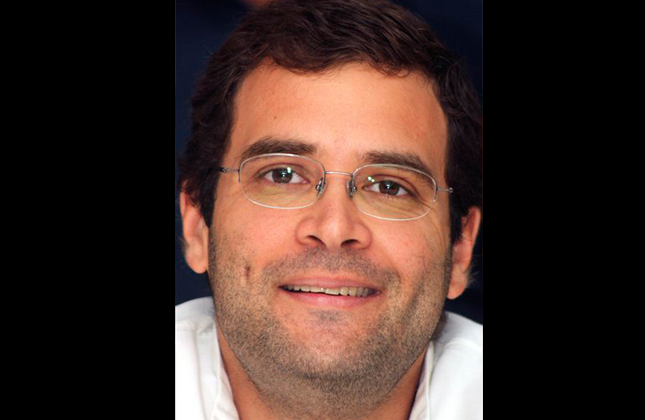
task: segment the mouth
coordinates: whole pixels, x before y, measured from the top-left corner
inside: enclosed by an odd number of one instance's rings
[[[360,280],[339,277],[335,278],[324,276],[313,276],[309,277],[289,279],[277,287],[281,295],[289,301],[310,307],[344,309],[355,309],[376,304],[383,301],[383,292],[374,285]]]
[[[336,296],[345,296],[359,298],[364,298],[380,293],[377,290],[366,287],[358,287],[346,286],[329,288],[295,284],[293,285],[286,285],[280,286],[281,289],[293,293],[312,293]]]

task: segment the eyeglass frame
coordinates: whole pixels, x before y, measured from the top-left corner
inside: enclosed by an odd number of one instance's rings
[[[287,210],[293,210],[305,208],[311,206],[318,201],[324,192],[327,184],[326,175],[331,174],[349,176],[350,178],[346,185],[347,192],[350,199],[352,198],[357,190],[355,183],[355,174],[360,170],[369,167],[385,167],[409,170],[426,176],[432,180],[434,187],[434,194],[431,202],[436,202],[438,192],[445,192],[452,194],[455,190],[450,187],[444,188],[440,187],[435,179],[430,175],[420,170],[408,166],[395,164],[366,164],[355,169],[352,173],[339,171],[327,171],[322,163],[315,159],[303,155],[284,153],[267,153],[248,158],[241,162],[239,168],[217,167],[214,169],[223,173],[238,172],[238,183],[241,184],[241,170],[245,163],[258,158],[275,156],[280,157],[292,157],[303,158],[319,165],[322,169],[322,179],[316,184],[314,188],[317,192],[316,199],[307,205],[296,207],[285,207],[271,206],[257,202],[249,197],[243,187],[242,191],[245,197],[251,202],[259,206],[267,208]],[[427,215],[431,211],[429,209],[421,215],[413,218],[399,219],[389,218],[378,216],[368,213],[356,206],[359,211],[371,217],[383,220],[394,221],[407,221],[416,220]]]

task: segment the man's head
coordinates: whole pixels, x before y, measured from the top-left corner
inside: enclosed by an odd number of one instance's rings
[[[235,98],[241,84],[251,71],[268,59],[295,72],[318,73],[352,62],[366,63],[385,74],[399,74],[406,71],[417,71],[433,81],[433,88],[448,124],[448,147],[446,153],[446,181],[457,192],[450,197],[450,211],[451,241],[460,237],[462,220],[471,207],[483,208],[483,145],[481,108],[475,91],[456,57],[442,45],[426,24],[398,6],[382,1],[317,1],[278,2],[247,17],[218,52],[212,56],[193,98],[192,133],[184,155],[179,164],[180,174],[178,185],[200,209],[206,223],[210,227],[220,172],[216,171],[229,147],[231,130],[235,116]]]
[[[246,373],[267,400],[280,401],[293,417],[328,416],[327,407],[339,418],[356,418],[378,406],[414,363],[418,362],[438,323],[446,296],[453,299],[463,293],[481,214],[481,124],[476,98],[452,56],[433,38],[425,25],[399,8],[379,1],[320,0],[276,3],[248,17],[209,63],[194,100],[193,133],[181,166],[182,208],[187,263],[198,273],[208,270],[214,294],[218,329]],[[345,174],[328,173],[326,189],[313,205],[296,209],[269,208],[252,203],[234,171],[223,175],[217,168],[239,168],[246,157],[269,153],[300,154],[321,163],[328,172],[352,173],[357,168],[371,163],[399,164],[403,162],[426,167],[439,187],[454,189],[454,194],[439,192],[423,217],[406,221],[383,220],[361,212],[348,193]],[[262,184],[280,183],[281,161],[251,174]],[[282,190],[315,184],[297,167]],[[384,194],[383,200],[404,200],[378,188],[364,194]],[[291,286],[327,289],[321,293],[293,291]],[[313,402],[304,406],[299,401],[305,395]],[[367,297],[350,296],[367,288]]]

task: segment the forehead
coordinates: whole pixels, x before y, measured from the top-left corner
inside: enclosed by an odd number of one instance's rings
[[[353,166],[361,163],[361,157],[370,153],[389,152],[416,155],[437,174],[443,174],[447,136],[445,117],[434,94],[432,83],[416,71],[403,76],[386,76],[365,64],[351,64],[320,74],[297,74],[276,65],[263,65],[249,74],[242,84],[236,97],[234,126],[231,135],[231,145],[225,161],[239,164],[239,157],[258,140],[266,137],[292,139],[312,144],[316,150],[315,157],[334,170],[353,170]]]

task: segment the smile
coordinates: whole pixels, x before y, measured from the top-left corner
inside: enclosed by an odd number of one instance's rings
[[[336,295],[356,297],[366,297],[377,293],[376,290],[364,287],[350,287],[328,288],[300,285],[286,285],[281,287],[282,289],[290,292],[309,293],[317,293],[331,295]]]

